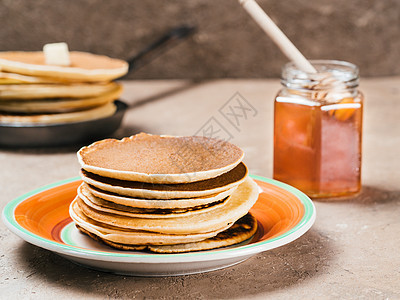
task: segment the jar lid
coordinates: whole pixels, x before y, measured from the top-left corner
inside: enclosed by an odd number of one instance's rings
[[[334,60],[310,60],[310,62],[318,72],[316,73],[308,73],[301,70],[292,62],[285,64],[282,70],[281,82],[284,86],[295,89],[305,89],[322,90],[335,87],[339,83],[343,85],[344,82],[346,88],[355,88],[358,86],[359,70],[357,66],[349,62]]]

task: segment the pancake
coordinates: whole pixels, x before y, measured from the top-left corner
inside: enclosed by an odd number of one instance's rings
[[[122,86],[117,85],[114,90],[98,96],[86,98],[62,98],[39,100],[22,101],[18,100],[10,101],[0,101],[0,111],[16,113],[48,113],[71,112],[90,108],[108,103],[118,99],[122,92]]]
[[[54,83],[52,84],[71,82],[75,82],[71,80],[66,81],[61,79],[46,77],[42,77],[23,75],[15,73],[3,72],[0,71],[0,84],[34,84],[43,83],[47,84]]]
[[[125,75],[128,71],[128,65],[125,61],[111,58],[106,56],[74,51],[69,52],[69,56],[72,64],[68,66],[46,65],[43,51],[31,52],[17,52],[10,51],[8,52],[0,52],[0,69],[3,71],[33,76],[56,78],[67,80],[87,82],[110,81]]]
[[[103,105],[89,109],[76,112],[63,113],[53,114],[37,114],[17,115],[0,113],[0,123],[7,124],[21,124],[25,125],[34,124],[48,124],[69,123],[81,121],[85,121],[103,118],[113,115],[116,111],[116,107],[114,103],[108,103]]]
[[[196,182],[216,177],[233,169],[242,161],[244,154],[240,148],[228,142],[200,136],[190,136],[184,137],[162,136],[141,133],[121,140],[109,139],[96,142],[79,150],[78,158],[82,168],[89,172],[106,177],[125,180],[160,184]]]
[[[76,98],[95,97],[112,91],[116,89],[118,85],[113,82],[109,83],[83,83],[61,84],[40,84],[32,85],[28,84],[6,85],[0,85],[0,100],[10,100],[29,101],[32,99],[55,98]]]
[[[189,208],[201,205],[205,205],[214,202],[219,201],[227,197],[233,193],[236,187],[231,188],[222,192],[201,197],[191,198],[169,199],[155,199],[135,198],[131,197],[121,196],[115,193],[106,192],[99,189],[93,186],[90,186],[85,183],[83,183],[84,188],[89,190],[88,191],[92,194],[97,197],[113,203],[132,207],[152,209],[185,208]]]
[[[233,169],[215,178],[195,182],[174,184],[158,184],[146,183],[135,181],[128,181],[110,178],[105,177],[81,170],[81,178],[88,184],[103,190],[125,196],[154,199],[162,199],[185,198],[200,197],[210,195],[221,192],[236,186],[243,182],[248,173],[247,167],[242,162]]]
[[[139,251],[145,250],[148,247],[145,245],[133,245],[117,243],[104,239],[92,233],[87,230],[76,224],[76,227],[83,233],[87,235],[98,242],[100,242],[111,247],[115,248],[119,250]]]
[[[193,242],[171,245],[154,245],[144,246],[127,244],[111,241],[93,233],[87,231],[79,226],[76,227],[96,240],[120,250],[143,250],[147,249],[153,252],[160,253],[178,253],[209,250],[229,246],[240,243],[249,239],[257,232],[257,220],[249,213],[248,213],[234,223],[231,227],[226,230],[221,232],[215,236],[198,242]]]
[[[226,204],[211,211],[184,217],[178,217],[170,219],[152,219],[151,222],[145,218],[135,218],[102,212],[94,209],[88,206],[78,197],[73,201],[78,203],[80,210],[89,218],[101,223],[120,228],[149,231],[153,232],[169,234],[187,234],[204,233],[216,231],[232,224],[241,217],[247,213],[257,200],[259,191],[256,183],[248,177],[242,182],[228,200]]]
[[[151,209],[137,208],[113,203],[94,196],[86,189],[84,185],[81,185],[78,189],[78,194],[79,198],[83,200],[85,204],[96,210],[108,213],[112,213],[118,215],[132,217],[153,219],[154,218],[171,218],[180,217],[202,213],[207,212],[222,206],[226,204],[228,197],[219,201],[203,205],[201,205],[189,208],[175,208]]]
[[[80,230],[84,229],[86,231],[104,240],[115,243],[120,243],[138,246],[136,245],[165,245],[200,241],[215,236],[220,232],[227,229],[228,227],[220,229],[219,231],[187,235],[162,234],[158,233],[135,230],[130,230],[122,229],[97,222],[86,217],[80,210],[76,201],[70,207],[70,215]]]
[[[240,243],[249,239],[256,233],[257,229],[257,220],[249,213],[248,213],[238,220],[228,229],[220,233],[214,237],[198,242],[192,242],[174,245],[161,245],[163,246],[151,245],[146,248],[153,252],[160,253],[179,253],[188,252],[209,250],[229,246]]]

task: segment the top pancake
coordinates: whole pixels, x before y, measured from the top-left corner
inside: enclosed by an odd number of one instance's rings
[[[15,73],[4,72],[0,71],[0,85],[7,84],[56,84],[70,82],[76,82],[71,79],[66,81],[59,78],[43,77],[33,76],[23,75]]]
[[[8,52],[0,52],[0,69],[3,71],[33,76],[40,76],[58,78],[66,80],[89,82],[106,81],[110,81],[126,74],[128,70],[128,63],[122,60],[115,59],[105,56],[82,52],[70,51],[71,66],[65,66],[49,65],[45,64],[45,57],[43,51],[31,52],[18,52],[10,51]]]
[[[86,147],[81,148],[78,152],[78,159],[83,169],[89,172],[106,177],[123,180],[153,183],[189,183],[216,177],[233,169],[242,161],[244,154],[240,148],[230,143],[224,141],[198,136],[177,137],[169,136],[161,136],[142,133],[121,140],[109,139],[96,142]]]

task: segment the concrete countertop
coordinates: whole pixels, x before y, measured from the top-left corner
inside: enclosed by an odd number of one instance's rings
[[[121,276],[91,270],[74,264],[48,251],[26,243],[0,224],[0,299],[136,298],[165,299],[233,299],[261,299],[320,298],[341,299],[345,298],[390,299],[400,298],[400,160],[398,156],[400,145],[400,77],[393,78],[363,79],[361,89],[365,95],[363,159],[362,177],[363,189],[360,195],[350,200],[339,202],[315,202],[318,218],[310,231],[296,241],[276,249],[259,254],[233,267],[202,274],[160,278],[144,278]],[[280,87],[278,80],[219,80],[196,83],[181,81],[135,81],[123,82],[126,88],[122,98],[130,105],[122,126],[116,133],[117,137],[127,136],[142,131],[158,134],[193,135],[210,122],[221,125],[225,133],[232,136],[232,142],[243,148],[246,154],[245,160],[252,174],[270,177],[272,173],[272,144],[273,98]],[[79,167],[76,156],[77,146],[51,149],[0,149],[0,208],[14,198],[41,186],[78,175]],[[240,120],[240,126],[235,127],[220,114],[220,109],[238,92],[254,107],[253,113]]]

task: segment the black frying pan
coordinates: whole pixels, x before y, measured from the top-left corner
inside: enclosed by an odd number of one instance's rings
[[[68,123],[48,124],[44,125],[38,124],[25,125],[15,124],[0,124],[0,147],[24,148],[61,146],[74,145],[82,145],[103,138],[110,136],[119,128],[128,105],[123,102],[118,100],[115,102],[117,109],[115,113],[111,116],[104,118],[86,121]],[[159,39],[128,60],[129,68],[129,72],[136,70],[149,62],[164,51],[190,35],[194,32],[195,28],[187,26],[181,26],[168,32]]]

